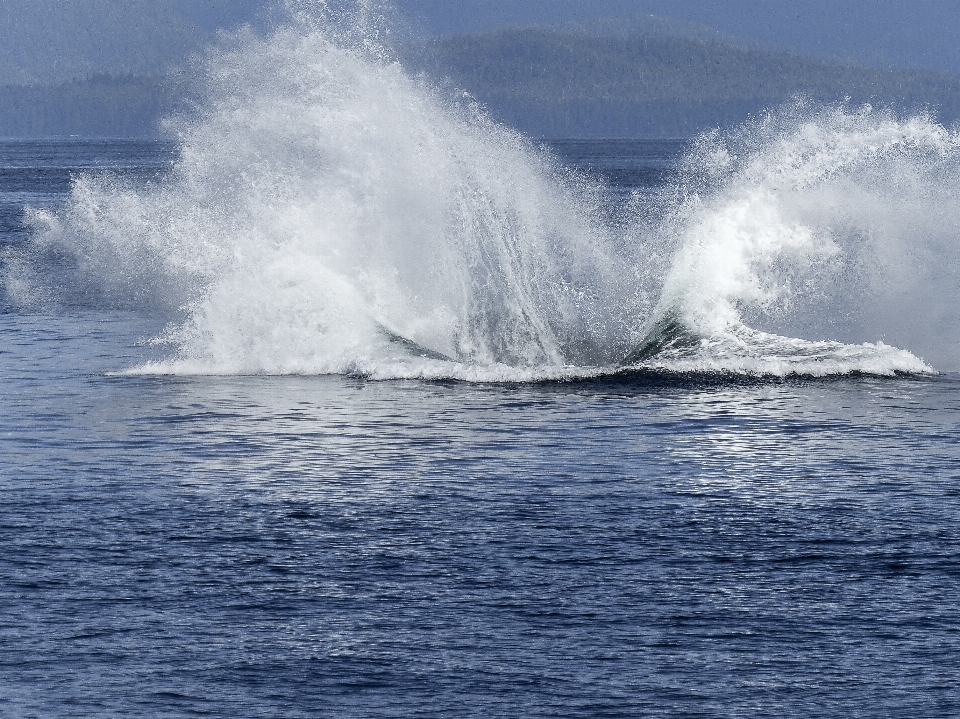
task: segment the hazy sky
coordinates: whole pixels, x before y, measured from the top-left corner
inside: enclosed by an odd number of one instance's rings
[[[956,0],[675,0],[395,0],[401,11],[421,30],[441,33],[482,31],[504,24],[546,23],[652,13],[696,23],[807,54],[825,55],[877,66],[925,67],[960,73],[960,3]],[[61,79],[100,70],[146,73],[159,71],[209,40],[211,31],[255,18],[267,3],[262,0],[0,0],[0,82]]]

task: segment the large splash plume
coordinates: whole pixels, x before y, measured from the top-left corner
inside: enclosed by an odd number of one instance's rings
[[[680,317],[687,334],[710,340],[710,351],[719,363],[730,362],[717,347],[726,343],[730,352],[743,354],[745,344],[754,346],[748,354],[784,358],[785,338],[761,337],[747,326],[768,328],[794,337],[831,338],[850,343],[872,338],[907,347],[943,368],[960,369],[960,199],[960,137],[925,115],[902,119],[889,112],[839,107],[812,109],[801,102],[724,135],[718,132],[699,137],[685,161],[685,196],[661,231],[675,234],[679,247],[667,276],[653,322]],[[789,341],[804,366],[804,355],[838,352],[835,345]],[[858,355],[875,357],[867,366],[878,368],[899,354],[860,346]]]
[[[286,23],[266,37],[243,31],[212,52],[206,64],[203,101],[194,115],[173,122],[181,150],[170,176],[144,187],[89,175],[77,179],[69,202],[58,213],[34,212],[33,263],[55,256],[70,275],[60,295],[168,314],[169,359],[138,371],[209,373],[358,373],[375,377],[433,376],[507,380],[597,374],[626,364],[681,370],[765,373],[924,372],[930,366],[894,343],[945,369],[960,369],[960,322],[957,317],[960,216],[960,138],[928,117],[901,118],[882,112],[797,105],[726,134],[710,133],[692,144],[679,185],[636,197],[627,208],[607,201],[602,184],[565,169],[546,150],[492,120],[472,102],[407,71],[384,41],[384,26],[363,9],[352,17],[302,4]],[[24,258],[7,266],[7,292],[23,287]]]
[[[377,372],[390,357],[416,344],[425,354],[472,366],[543,367],[614,361],[611,352],[632,314],[622,298],[631,274],[617,258],[597,189],[561,168],[520,135],[493,122],[469,101],[460,102],[405,70],[362,23],[332,25],[327,14],[301,11],[286,25],[264,39],[246,32],[211,56],[207,67],[206,101],[197,118],[176,124],[181,150],[171,177],[157,187],[135,188],[88,176],[77,181],[70,204],[61,214],[36,216],[39,239],[78,256],[82,275],[120,299],[183,307],[187,316],[166,335],[178,351],[166,368],[218,372]]]

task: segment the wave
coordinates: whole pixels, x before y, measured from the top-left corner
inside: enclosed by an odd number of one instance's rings
[[[155,342],[169,346],[168,359],[129,370],[138,373],[211,374],[358,374],[374,378],[449,377],[475,381],[526,381],[597,376],[634,368],[782,375],[929,373],[933,365],[885,343],[891,338],[945,369],[960,368],[960,323],[956,311],[960,226],[960,138],[928,117],[902,118],[865,108],[791,106],[725,134],[709,133],[693,143],[677,185],[634,197],[625,207],[609,201],[602,182],[565,168],[549,151],[494,121],[469,98],[408,72],[365,22],[301,12],[265,38],[243,31],[212,52],[206,64],[205,100],[196,116],[172,121],[181,150],[170,176],[144,187],[93,174],[78,177],[67,205],[57,212],[32,211],[33,242],[6,265],[5,291],[25,303],[44,286],[62,302],[111,304],[166,316],[170,325]]]

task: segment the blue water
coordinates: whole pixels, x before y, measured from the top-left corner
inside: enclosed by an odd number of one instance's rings
[[[0,717],[208,716],[223,717],[722,717],[949,717],[960,712],[960,376],[793,378],[642,372],[571,382],[475,384],[452,381],[371,381],[356,377],[170,377],[115,374],[166,351],[147,342],[167,321],[148,312],[56,303],[23,307],[7,302],[0,327]],[[0,240],[5,252],[30,241],[21,206],[57,207],[69,192],[69,176],[94,167],[150,183],[167,171],[174,148],[154,143],[0,143]],[[670,182],[683,143],[566,143],[554,145],[565,160],[606,176],[622,197]]]

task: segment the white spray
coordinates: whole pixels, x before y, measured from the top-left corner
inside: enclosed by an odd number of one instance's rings
[[[138,371],[205,373],[359,373],[374,377],[439,376],[486,380],[519,380],[610,372],[647,335],[647,348],[632,355],[643,367],[766,373],[923,372],[930,368],[908,352],[869,340],[895,341],[945,369],[960,369],[957,266],[960,225],[960,143],[956,134],[923,117],[903,121],[885,113],[797,107],[723,136],[716,132],[695,142],[680,186],[655,196],[679,198],[652,214],[664,218],[651,228],[635,218],[651,215],[641,194],[625,216],[612,217],[601,186],[571,172],[517,133],[494,123],[479,109],[406,72],[362,22],[343,31],[306,10],[267,38],[241,33],[208,60],[206,100],[195,118],[177,123],[181,152],[169,179],[144,188],[88,176],[77,180],[70,202],[60,213],[34,213],[34,252],[72,256],[75,286],[94,287],[97,299],[175,313],[164,340],[174,347],[169,360]],[[674,257],[664,273],[651,259],[655,253]]]
[[[745,336],[744,322],[793,335],[857,342],[872,338],[907,346],[945,369],[960,369],[960,280],[960,136],[922,115],[904,120],[865,107],[854,112],[835,107],[813,111],[800,103],[722,137],[718,132],[699,139],[686,161],[689,198],[677,208],[665,229],[681,241],[653,319],[678,312],[693,333],[714,338]]]
[[[381,46],[339,34],[310,16],[263,39],[246,33],[210,59],[208,104],[198,119],[179,126],[181,152],[171,177],[159,187],[135,188],[85,176],[77,183],[69,207],[57,216],[37,215],[39,240],[78,255],[84,276],[111,288],[111,295],[183,307],[187,316],[165,336],[178,347],[175,359],[159,368],[168,371],[302,373],[422,373],[423,360],[444,356],[467,367],[561,368],[572,363],[610,363],[626,349],[627,329],[637,310],[622,301],[634,271],[617,253],[596,186],[565,171],[517,133],[491,122],[478,108],[450,101],[424,80],[411,76]],[[411,358],[403,351],[415,342],[428,357]],[[395,358],[406,366],[384,370]]]

